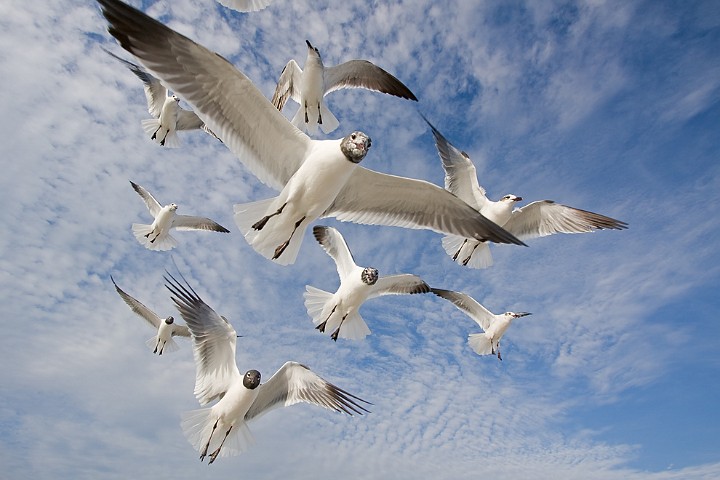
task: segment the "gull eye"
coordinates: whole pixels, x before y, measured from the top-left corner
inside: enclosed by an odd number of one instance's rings
[[[351,133],[351,139],[354,140],[355,140],[357,136],[354,132],[352,135]]]

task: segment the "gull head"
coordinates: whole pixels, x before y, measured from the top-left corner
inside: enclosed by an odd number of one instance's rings
[[[507,316],[508,315],[513,318],[518,318],[531,315],[531,313],[527,312],[507,312]]]
[[[171,211],[175,212],[178,208],[178,205],[174,203],[171,203],[169,206],[170,211]]]
[[[501,200],[502,202],[506,202],[511,203],[518,202],[523,200],[523,198],[512,194],[506,194]]]
[[[178,104],[180,101],[179,97],[177,95],[173,94],[172,97]]]
[[[261,375],[260,375],[259,371],[255,370],[250,370],[245,373],[243,380],[243,386],[250,390],[257,388],[260,384]]]
[[[312,52],[319,57],[320,57],[320,55],[318,49],[311,44],[308,40],[306,40],[306,44],[308,48],[310,54],[310,52]]]
[[[173,324],[174,320],[175,319],[171,316],[169,316],[163,321],[168,325],[169,325]]]
[[[371,267],[367,267],[363,269],[361,275],[361,279],[365,284],[370,285],[374,285],[377,281],[379,277],[379,273],[377,269]]]
[[[362,161],[371,145],[371,139],[363,132],[356,131],[343,138],[341,142],[341,151],[347,158],[347,159],[356,164]]]

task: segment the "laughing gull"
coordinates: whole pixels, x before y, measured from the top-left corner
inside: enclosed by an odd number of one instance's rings
[[[154,118],[141,120],[141,125],[151,139],[160,145],[170,148],[176,148],[180,146],[180,141],[176,131],[200,129],[217,139],[214,134],[194,112],[179,107],[179,98],[175,95],[169,95],[167,89],[153,76],[136,64],[122,58],[103,48],[104,51],[130,69],[143,83],[149,113]]]
[[[261,10],[267,7],[274,0],[216,0],[221,4],[226,7],[241,12],[253,12]]]
[[[425,119],[432,130],[445,173],[445,188],[452,193],[476,209],[486,217],[521,239],[527,239],[561,233],[584,233],[605,229],[623,230],[627,228],[627,223],[602,215],[556,203],[550,200],[535,201],[521,208],[513,208],[523,198],[510,194],[506,195],[498,201],[492,201],[487,198],[485,189],[479,185],[475,167],[467,153],[458,150],[429,122]],[[444,237],[442,243],[445,250],[459,264],[473,268],[487,268],[493,263],[489,245],[484,241],[451,234]]]
[[[254,175],[267,185],[281,192],[279,196],[258,202],[234,206],[236,224],[256,251],[281,264],[290,264],[295,261],[305,230],[310,223],[321,216],[359,223],[430,229],[438,232],[494,242],[524,244],[449,192],[429,182],[375,172],[358,166],[370,145],[369,136],[357,131],[337,140],[313,140],[292,125],[263,95],[245,75],[220,56],[149,17],[140,11],[117,0],[98,0],[110,25],[108,31],[149,70],[182,97]]]
[[[306,40],[308,51],[304,72],[292,58],[281,73],[271,102],[281,111],[289,97],[301,105],[291,122],[294,126],[310,134],[317,134],[319,125],[325,134],[332,132],[339,126],[339,122],[326,106],[324,96],[333,91],[346,88],[362,88],[416,101],[415,95],[398,79],[381,68],[366,60],[353,60],[331,67],[324,66],[318,49]]]
[[[151,225],[132,223],[132,231],[138,241],[148,249],[159,251],[169,250],[177,246],[177,242],[169,233],[171,229],[184,230],[206,230],[229,233],[229,230],[208,218],[176,214],[177,204],[173,203],[163,206],[144,188],[131,181],[132,188],[141,196],[154,219]]]
[[[196,368],[195,395],[202,406],[214,400],[219,400],[213,406],[184,413],[182,417],[182,429],[187,439],[200,454],[201,462],[207,455],[211,464],[219,456],[238,455],[254,441],[246,423],[275,408],[305,402],[350,415],[370,412],[359,403],[369,403],[324,380],[302,364],[295,362],[287,362],[264,384],[260,383],[261,376],[257,370],[249,370],[242,376],[235,361],[236,333],[231,324],[203,301],[187,282],[183,285],[169,273],[165,280],[173,300],[192,333],[193,351]]]
[[[111,276],[111,279],[117,292],[134,313],[145,319],[148,324],[156,329],[157,333],[146,342],[149,348],[153,349],[153,353],[160,355],[165,351],[171,352],[177,350],[178,346],[174,341],[172,337],[178,336],[185,337],[190,337],[190,333],[187,326],[179,325],[174,322],[173,316],[169,316],[164,319],[160,317],[153,311],[136,299],[128,294],[119,287]]]
[[[365,300],[385,295],[428,293],[430,288],[418,275],[406,274],[379,277],[377,269],[370,267],[361,267],[355,264],[353,257],[342,235],[335,228],[323,226],[314,226],[313,231],[314,236],[329,256],[335,261],[340,280],[340,286],[334,294],[308,285],[304,295],[306,308],[316,328],[321,332],[330,331],[332,339],[336,341],[338,337],[355,340],[359,340],[372,333],[359,313],[359,309]]]
[[[499,347],[500,340],[514,319],[530,315],[528,312],[507,312],[497,315],[491,312],[478,302],[467,294],[446,290],[434,288],[430,290],[435,294],[451,302],[460,310],[472,318],[484,331],[483,333],[469,334],[468,343],[475,352],[480,355],[497,355],[498,360],[502,360]]]

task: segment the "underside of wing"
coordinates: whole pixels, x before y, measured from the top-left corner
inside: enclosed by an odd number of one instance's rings
[[[410,274],[399,274],[397,275],[385,276],[380,278],[373,287],[372,291],[368,298],[372,298],[383,295],[393,295],[412,294],[427,293],[432,291],[426,282],[416,275]]]
[[[326,93],[343,88],[362,88],[416,101],[416,96],[398,79],[383,69],[366,60],[352,60],[336,66],[327,67],[324,74],[325,88]]]
[[[173,226],[178,230],[205,230],[229,233],[229,230],[211,219],[203,217],[183,215],[176,215],[173,221]]]
[[[158,214],[162,208],[160,204],[146,189],[139,185],[131,181],[130,182],[133,188],[141,197],[145,203],[152,216],[155,218]]]
[[[473,298],[466,294],[442,289],[434,288],[430,290],[436,295],[449,301],[460,310],[473,319],[483,330],[487,331],[490,327],[491,323],[494,318],[493,314]]]
[[[148,323],[150,325],[156,329],[159,327],[162,320],[157,314],[139,301],[125,292],[117,285],[112,277],[111,278],[117,292],[124,301],[131,309],[135,313],[145,319]]]
[[[191,130],[200,129],[204,126],[204,122],[193,112],[185,109],[180,109],[178,113],[176,124],[176,130]]]
[[[342,235],[335,228],[323,226],[315,226],[313,229],[313,234],[322,247],[331,258],[335,261],[340,278],[345,278],[352,273],[356,265],[349,249]]]
[[[280,111],[283,109],[288,99],[291,98],[298,100],[299,96],[299,93],[296,87],[300,82],[302,74],[302,70],[293,58],[291,59],[284,68],[278,80],[274,94],[272,98],[271,103]]]

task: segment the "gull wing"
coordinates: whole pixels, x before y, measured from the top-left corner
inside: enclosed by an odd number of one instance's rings
[[[229,230],[209,218],[195,216],[181,215],[175,215],[172,226],[178,230],[205,230],[229,233]]]
[[[335,217],[339,220],[367,224],[395,226],[418,229],[429,229],[437,232],[502,243],[524,244],[505,230],[486,218],[466,203],[447,191],[426,181],[380,173],[358,166],[348,182],[332,204],[324,213],[324,217]]]
[[[292,98],[299,102],[300,92],[296,85],[299,86],[302,76],[302,70],[293,58],[291,59],[283,69],[279,78],[271,103],[280,111],[284,108],[288,98]]]
[[[326,94],[339,89],[348,88],[361,88],[384,93],[411,100],[417,101],[416,96],[398,79],[383,69],[366,60],[352,60],[336,66],[326,67],[324,73],[324,89]]]
[[[421,293],[427,293],[431,291],[429,285],[416,275],[410,274],[401,274],[395,275],[380,277],[373,287],[368,299],[380,296],[387,295],[416,294]]]
[[[192,337],[189,328],[185,325],[180,325],[174,324],[172,331],[172,336]]]
[[[223,317],[219,315],[199,297],[189,284],[183,285],[169,273],[165,277],[166,287],[172,294],[171,298],[180,312],[188,327],[192,337],[194,358],[196,366],[196,381],[194,393],[200,404],[204,405],[217,398],[221,398],[234,381],[239,381],[240,377],[235,358],[237,334],[231,324]]]
[[[264,96],[247,77],[224,58],[151,18],[140,11],[117,0],[98,0],[102,7],[102,12],[110,24],[108,30],[120,43],[123,48],[131,53],[169,88],[185,100],[208,127],[262,182],[277,190],[281,190],[303,161],[313,143],[310,138],[292,125]]]
[[[469,316],[485,331],[489,329],[495,317],[495,315],[474,299],[468,295],[463,293],[440,289],[432,288],[432,293],[451,302],[459,309]]]
[[[313,234],[324,250],[335,262],[338,273],[341,279],[347,278],[357,266],[347,245],[342,235],[335,228],[323,226],[315,226],[313,229]]]
[[[130,182],[133,188],[141,197],[145,203],[148,209],[154,218],[157,216],[162,207],[159,203],[146,189],[139,185],[131,181]]]
[[[445,174],[445,189],[452,193],[479,211],[483,208],[488,201],[485,189],[478,184],[476,168],[469,157],[464,151],[460,151],[449,142],[427,119],[425,119],[432,131]]]
[[[350,415],[368,413],[370,412],[357,402],[369,403],[324,380],[305,366],[296,362],[287,362],[265,383],[260,385],[257,397],[245,416],[246,421],[253,419],[275,408],[292,405],[301,402],[313,404],[338,412],[343,412]]]
[[[134,73],[143,83],[149,113],[156,119],[160,116],[164,102],[167,96],[167,89],[161,84],[159,80],[144,70],[136,64],[122,58],[103,48],[104,51],[122,63]]]
[[[153,311],[133,297],[128,294],[119,287],[111,276],[111,279],[117,292],[120,296],[131,309],[135,313],[145,319],[147,323],[156,329],[158,329],[161,323],[165,319],[162,319]]]
[[[513,211],[511,217],[504,226],[509,231],[520,238],[524,239],[551,235],[557,233],[582,233],[591,232],[595,230],[608,229],[622,230],[627,228],[627,223],[602,215],[556,203],[550,200],[543,200],[534,202]]]
[[[219,3],[226,7],[242,12],[252,12],[261,10],[267,7],[273,0],[218,0]]]
[[[192,111],[187,110],[181,108],[178,113],[176,124],[176,130],[189,130],[202,129],[205,123]]]

